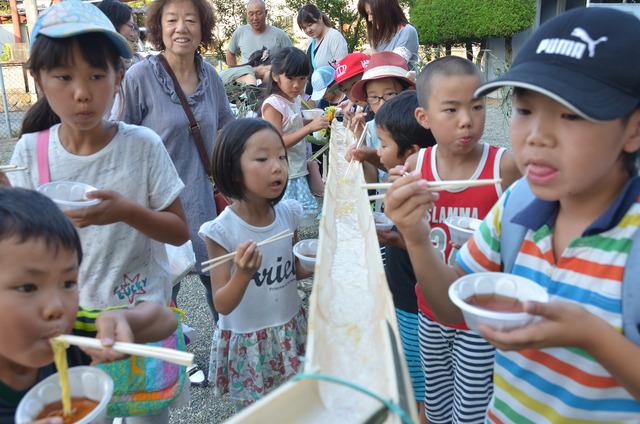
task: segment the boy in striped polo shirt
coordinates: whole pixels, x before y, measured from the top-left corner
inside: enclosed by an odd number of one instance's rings
[[[549,292],[549,304],[526,302],[524,310],[541,318],[539,322],[511,331],[497,331],[484,326],[481,334],[497,347],[493,398],[486,413],[486,422],[552,423],[640,422],[640,348],[622,335],[622,280],[626,262],[640,259],[627,257],[640,223],[640,182],[635,165],[640,145],[640,23],[633,15],[603,8],[574,9],[547,22],[526,42],[510,70],[497,80],[481,86],[475,94],[483,95],[500,86],[515,86],[511,135],[515,161],[526,178],[515,184],[528,184],[536,198],[511,219],[527,229],[511,272],[537,282]],[[507,253],[501,250],[501,220],[511,189],[502,196],[472,238],[459,252],[455,267],[444,266],[429,239],[430,227],[425,218],[437,197],[416,174],[397,179],[385,198],[386,212],[402,233],[424,295],[437,317],[447,323],[462,320],[461,312],[448,300],[447,289],[454,280],[466,273],[503,270]],[[402,175],[405,169],[398,167],[391,174]]]

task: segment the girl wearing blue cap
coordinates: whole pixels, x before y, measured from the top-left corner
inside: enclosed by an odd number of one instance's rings
[[[165,305],[170,301],[172,288],[166,271],[155,265],[153,251],[157,242],[181,245],[188,240],[188,229],[183,209],[178,196],[184,187],[159,136],[145,128],[107,120],[103,117],[110,109],[123,77],[122,57],[130,58],[131,54],[126,39],[119,34],[105,15],[92,4],[70,0],[47,9],[37,22],[32,35],[31,55],[28,66],[43,96],[27,113],[11,162],[28,167],[28,171],[10,176],[11,185],[32,189],[51,181],[72,181],[86,183],[99,189],[86,194],[86,198],[99,200],[98,204],[80,209],[63,211],[77,226],[85,255],[79,273],[79,292],[80,304],[87,307],[133,306],[142,301],[153,301]],[[156,422],[168,421],[168,414],[165,408]]]

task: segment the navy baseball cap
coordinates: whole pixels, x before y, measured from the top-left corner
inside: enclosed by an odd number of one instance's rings
[[[31,36],[31,48],[38,36],[43,35],[53,38],[66,38],[86,33],[95,32],[104,34],[116,48],[120,56],[128,59],[132,57],[132,52],[126,39],[119,33],[104,13],[94,5],[77,0],[66,0],[47,8],[38,18],[33,28]]]
[[[498,78],[482,85],[476,91],[475,96],[483,96],[500,87],[511,86],[531,90],[547,96],[591,121],[606,121],[624,117],[640,106],[640,20],[631,14],[607,8],[595,7],[574,9],[553,18],[540,27],[527,41],[517,55],[510,69]]]

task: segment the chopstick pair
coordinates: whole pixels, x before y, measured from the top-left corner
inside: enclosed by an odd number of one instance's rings
[[[206,272],[222,264],[232,260],[236,254],[236,250],[227,254],[202,262],[201,264],[203,267],[202,272]],[[285,230],[256,244],[259,247],[291,236],[294,234],[289,230]]]
[[[0,172],[7,173],[7,172],[11,172],[24,171],[28,169],[27,167],[20,167],[16,165],[0,165]]]
[[[114,351],[125,354],[148,357],[159,359],[168,362],[180,365],[187,366],[192,365],[194,357],[194,353],[185,352],[173,349],[145,345],[141,344],[121,342],[117,342],[111,347]],[[55,339],[69,344],[87,348],[100,349],[105,349],[100,340],[94,338],[71,335],[59,335]]]
[[[366,134],[366,127],[365,127],[357,143],[356,144],[355,148],[356,150],[359,148],[363,141]],[[349,163],[346,172],[345,171],[344,177],[348,176],[352,167],[352,166],[355,161],[356,160],[352,158]]]
[[[329,143],[327,141],[327,144],[322,147],[317,151],[309,158],[307,162],[311,162],[313,161],[322,155],[329,147]]]
[[[502,179],[481,179],[479,180],[460,180],[438,181],[431,181],[427,182],[429,189],[436,191],[436,190],[447,189],[460,189],[464,188],[500,184]],[[365,184],[361,185],[361,188],[369,190],[386,190],[391,187],[392,183],[374,183],[370,184]],[[385,195],[383,194],[377,194],[375,195],[369,196],[369,200],[374,200],[383,199]]]

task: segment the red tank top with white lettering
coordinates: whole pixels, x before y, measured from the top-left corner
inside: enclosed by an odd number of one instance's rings
[[[500,184],[486,186],[472,187],[459,190],[447,190],[439,192],[439,198],[431,212],[430,220],[431,230],[431,240],[443,259],[449,264],[454,264],[456,251],[451,247],[449,228],[443,221],[450,216],[462,216],[483,219],[495,204],[502,193]],[[475,172],[469,179],[500,179],[500,160],[506,149],[483,144],[483,153]],[[419,151],[417,169],[421,169],[422,178],[431,181],[442,181],[438,173],[436,159],[437,145]],[[433,313],[426,303],[418,285],[416,285],[416,292],[419,310],[432,320],[437,321]],[[447,325],[446,326],[458,329],[467,329],[464,323]]]

